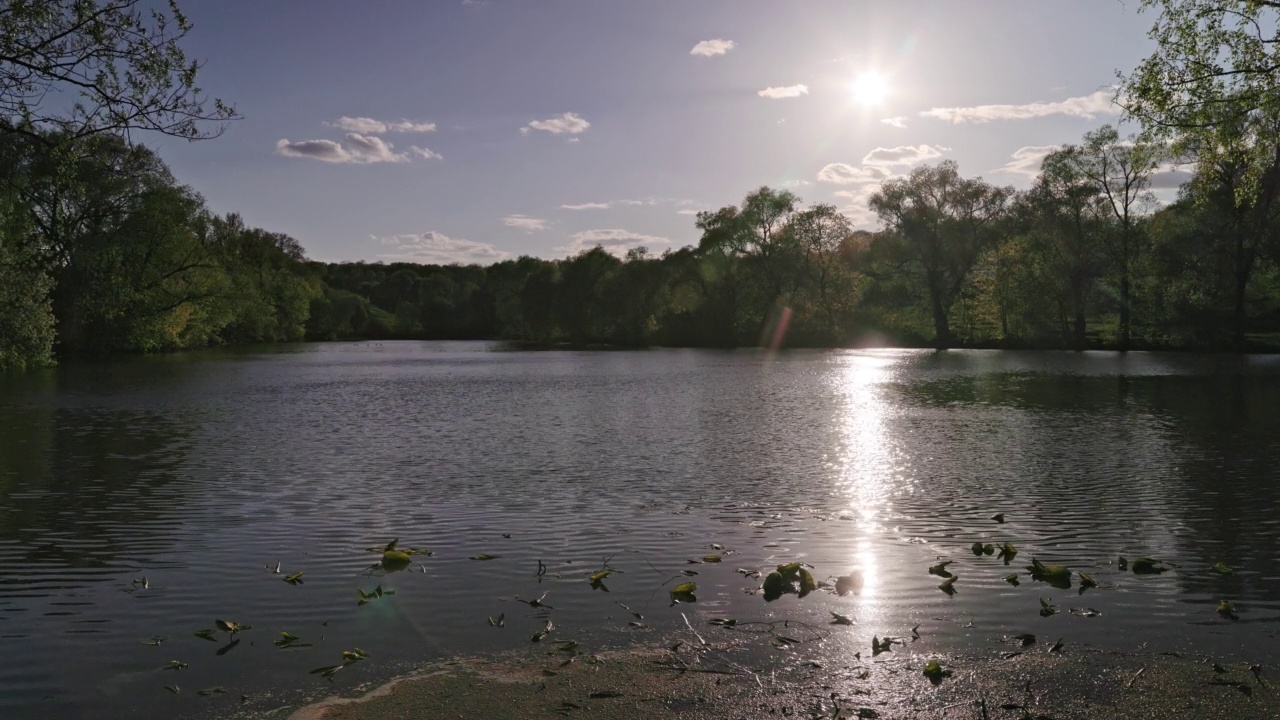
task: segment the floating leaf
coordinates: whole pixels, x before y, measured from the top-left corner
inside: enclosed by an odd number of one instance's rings
[[[1078,573],[1080,580],[1079,594],[1083,595],[1086,590],[1097,587],[1097,583],[1087,574],[1082,571]]]
[[[492,615],[488,619],[489,626],[498,627],[500,628],[505,626],[505,613],[500,613],[495,619]]]
[[[392,552],[396,550],[398,543],[398,538],[391,541],[383,547],[383,552]]]
[[[343,651],[342,656],[345,663],[353,663],[362,661],[367,658],[367,653],[366,653],[358,648],[350,651]]]
[[[402,570],[408,567],[412,562],[411,554],[393,549],[389,550],[383,552],[380,564],[385,571],[390,572],[394,572]]]
[[[176,670],[184,670],[189,668],[189,664],[178,660],[171,660],[165,669]]]
[[[303,583],[302,578],[304,571],[300,571],[289,575],[283,578],[284,582],[294,585],[299,585]]]
[[[851,617],[837,613],[833,611],[830,613],[833,617],[832,624],[849,625],[854,625],[855,623]]]
[[[891,651],[894,638],[887,637],[882,640],[874,635],[873,637],[872,647],[873,651],[873,656],[877,655],[883,652]]]
[[[176,695],[180,693],[180,688],[176,685],[170,686],[166,684],[165,689]]]
[[[975,542],[971,547],[971,551],[975,556],[979,556],[983,555],[984,551],[984,545],[979,542]]]
[[[761,575],[760,571],[753,569],[738,568],[734,571],[741,574],[748,578],[759,578]]]
[[[1146,557],[1135,559],[1131,564],[1134,574],[1161,574],[1169,569],[1163,565],[1161,561]]]
[[[924,665],[923,674],[933,682],[938,682],[951,673],[943,668],[936,660],[930,660]]]
[[[997,513],[990,518],[998,523],[1005,523],[1005,513]]]
[[[343,665],[336,665],[317,668],[309,671],[309,674],[317,674],[321,675],[327,679],[332,679],[333,675],[344,668],[345,664]]]
[[[473,560],[484,561],[496,559],[500,558],[501,556],[485,554],[479,554],[470,558]]]
[[[531,636],[531,642],[539,642],[547,636],[551,632],[554,630],[554,623],[550,620],[546,620],[543,630],[536,633]]]
[[[1217,610],[1218,614],[1225,618],[1234,620],[1239,618],[1238,617],[1235,606],[1229,601],[1223,599],[1219,604]]]
[[[195,636],[209,641],[218,642],[214,636],[215,631],[211,629],[204,629],[194,633]]]
[[[863,583],[861,574],[857,573],[838,577],[835,584],[835,590],[837,594],[843,596],[852,593],[857,593],[860,589]]]
[[[1124,571],[1128,570],[1129,564],[1126,558],[1122,555],[1118,557],[1118,570]]]
[[[1089,618],[1100,616],[1101,612],[1092,608],[1070,608],[1069,612],[1072,614]]]
[[[589,579],[592,584],[597,583],[609,577],[614,571],[614,570],[606,568],[591,575]]]
[[[764,596],[767,601],[780,597],[787,585],[783,578],[782,574],[778,572],[771,572],[765,578],[763,584]]]
[[[987,543],[982,546],[982,554],[988,556],[995,554],[997,548],[992,544]]]
[[[1005,565],[1009,565],[1014,558],[1019,553],[1015,546],[1010,543],[1004,543],[1001,547],[997,558],[1003,560]]]
[[[281,637],[274,642],[275,645],[279,647],[285,647],[296,642],[301,638],[291,633],[287,632],[282,632]]]
[[[217,628],[232,635],[245,630],[250,629],[248,626],[243,626],[233,621],[223,620],[218,619],[214,621]]]
[[[1014,636],[1014,639],[1019,640],[1022,646],[1025,647],[1035,643],[1037,639],[1036,635],[1027,633]]]
[[[682,575],[690,577],[697,576],[699,573],[696,571],[685,569],[680,571]]]
[[[1064,566],[1056,565],[1045,565],[1033,557],[1033,565],[1026,567],[1034,580],[1046,582],[1052,586],[1063,589],[1070,589],[1072,572]]]
[[[1040,615],[1044,617],[1049,617],[1059,612],[1058,607],[1051,604],[1042,597],[1040,600],[1041,607],[1040,611]]]
[[[1019,586],[1020,582],[1018,577],[1016,573],[1012,573],[1005,576],[1004,581],[1014,586]]]
[[[670,596],[673,604],[678,603],[691,603],[696,602],[695,592],[698,585],[694,582],[684,582],[671,589]]]
[[[917,625],[912,627],[911,631],[912,633],[912,637],[913,641],[919,639],[921,637],[918,631],[919,626],[921,625]]]
[[[132,585],[136,585],[143,589],[149,589],[149,582],[148,577],[144,576],[139,579],[133,579],[131,582]]]
[[[802,567],[799,570],[800,580],[799,584],[800,588],[798,596],[802,598],[811,592],[817,589],[817,584],[809,570]]]
[[[1049,652],[1052,653],[1060,652],[1064,647],[1061,637],[1054,644],[1054,645],[1050,647]]]
[[[958,575],[953,575],[943,581],[938,587],[942,591],[949,595],[953,595],[956,591],[954,585],[958,579]]]
[[[945,568],[955,561],[945,561],[932,566],[928,570],[929,574],[945,578],[951,577],[951,573]]]
[[[722,557],[719,555],[706,555],[701,558],[704,563],[718,563],[722,561]]]
[[[1212,569],[1217,572],[1224,575],[1229,575],[1234,573],[1233,569],[1229,567],[1222,561],[1218,561],[1213,567]]]
[[[709,620],[709,624],[724,627],[734,627],[738,621],[733,618],[713,618]]]
[[[202,689],[197,691],[197,694],[201,696],[207,696],[225,694],[228,692],[224,687],[218,686]]]
[[[139,641],[145,645],[154,647],[159,646],[167,640],[167,636],[161,636],[157,635],[145,641]]]

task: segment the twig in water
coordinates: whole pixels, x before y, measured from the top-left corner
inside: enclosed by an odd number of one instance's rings
[[[681,613],[683,619],[685,623],[688,628],[697,638],[701,644],[701,645],[705,646],[708,644],[705,640],[692,626],[684,613]]]
[[[1136,680],[1145,672],[1146,668],[1144,667],[1137,671],[1134,675],[1128,682],[1126,685],[1126,689],[1131,688]]]

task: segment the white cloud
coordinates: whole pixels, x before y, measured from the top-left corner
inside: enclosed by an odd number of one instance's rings
[[[879,184],[869,183],[849,190],[834,191],[833,195],[837,198],[845,201],[844,205],[838,207],[839,211],[847,217],[857,229],[867,229],[876,226],[878,222],[877,215],[869,208],[869,198],[881,188]]]
[[[670,245],[671,241],[666,238],[635,233],[621,229],[597,229],[580,232],[571,236],[569,244],[555,248],[556,251],[570,255],[575,255],[599,246],[609,253],[620,257],[625,256],[627,251],[637,247],[644,246],[651,249],[658,245]]]
[[[874,182],[879,182],[889,175],[889,171],[879,166],[873,165],[869,167],[856,167],[843,163],[832,163],[823,167],[817,174],[817,179],[822,182],[844,185]]]
[[[502,218],[504,226],[526,230],[530,232],[546,230],[546,220],[522,215],[513,215]]]
[[[894,117],[881,119],[880,122],[896,128],[906,128],[906,116],[898,116]]]
[[[430,150],[429,149],[417,146],[410,146],[409,152],[424,160],[435,159],[442,159],[441,155]]]
[[[950,148],[923,144],[916,146],[901,146],[890,148],[877,147],[866,155],[862,161],[863,165],[893,166],[900,165],[912,165],[941,157],[946,152],[950,151]]]
[[[677,211],[677,215],[688,216],[696,216],[700,211],[693,209],[682,209]]]
[[[1044,146],[1028,146],[1020,148],[1012,153],[1010,160],[1005,166],[996,169],[991,172],[1026,176],[1032,179],[1040,173],[1043,161],[1048,155],[1060,149],[1060,145],[1048,145]]]
[[[780,99],[797,97],[801,95],[808,94],[809,90],[808,86],[804,84],[796,84],[796,85],[777,87],[769,87],[756,93],[761,97],[772,99]]]
[[[810,181],[801,179],[790,179],[781,183],[784,188],[794,188],[808,186],[812,184]]]
[[[350,117],[344,116],[332,123],[323,123],[327,126],[334,127],[351,132],[363,134],[384,134],[388,132],[408,132],[427,133],[436,131],[436,123],[417,123],[406,120],[394,122],[386,122],[367,117]]]
[[[341,142],[326,140],[311,140],[294,142],[284,139],[278,140],[275,153],[286,157],[309,158],[331,163],[344,164],[404,163],[410,160],[409,154],[394,152],[392,145],[377,137],[362,135],[358,133],[347,133]],[[412,151],[420,157],[428,157],[422,153],[431,153],[419,147]]]
[[[1109,90],[1102,90],[1089,95],[1071,98],[1055,102],[1038,102],[1020,105],[1001,104],[966,107],[936,108],[920,112],[919,116],[939,119],[956,124],[973,123],[978,124],[1001,120],[1018,120],[1060,115],[1091,119],[1098,115],[1119,113],[1120,109],[1113,101],[1114,93]]]
[[[377,255],[379,259],[404,262],[416,262],[426,264],[489,264],[507,259],[511,254],[496,249],[493,245],[451,238],[434,230],[423,233],[395,235],[373,238],[391,251]]]
[[[560,208],[574,211],[598,209],[607,209],[612,205],[609,203],[587,202],[589,203],[573,204],[562,204]]]
[[[691,49],[690,54],[696,56],[708,57],[724,55],[735,47],[735,42],[731,40],[717,39],[700,41]]]
[[[589,122],[576,114],[571,112],[567,112],[562,115],[544,120],[534,120],[521,130],[523,134],[528,134],[528,129],[533,129],[547,132],[558,135],[563,134],[575,135],[586,131],[590,126]]]

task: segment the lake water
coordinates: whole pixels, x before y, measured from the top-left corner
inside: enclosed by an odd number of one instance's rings
[[[557,626],[547,640],[575,639],[591,650],[654,640],[690,621],[706,634],[710,617],[826,623],[833,609],[857,620],[826,642],[825,653],[867,651],[872,634],[905,635],[920,624],[920,649],[1005,649],[1004,636],[1025,632],[1108,648],[1181,652],[1265,663],[1280,659],[1280,358],[1159,354],[884,351],[763,353],[746,351],[511,352],[491,343],[406,343],[305,345],[68,365],[50,372],[0,379],[0,692],[0,718],[220,717],[241,708],[258,712],[387,678],[423,662],[457,654],[527,647],[548,613]],[[766,603],[739,569],[763,569],[794,560],[810,563],[818,580],[859,571],[862,591],[846,598],[823,592]],[[1033,557],[1089,573],[1100,586],[1083,594],[1032,582],[1023,569]],[[392,540],[434,551],[402,573],[369,575],[374,547]],[[235,646],[194,636],[217,618],[253,625]],[[671,607],[667,591],[683,569],[696,572],[698,603]],[[1161,575],[1136,575],[1116,568],[1117,556],[1157,558],[1175,567]],[[308,670],[342,662],[342,651],[358,647],[370,656],[326,681]],[[1013,565],[969,551],[974,541],[1018,546]],[[948,597],[927,568],[950,558],[958,592]],[[607,561],[618,570],[603,593],[586,580]],[[397,591],[359,607],[357,588]],[[546,593],[550,613],[514,601]],[[1240,619],[1226,620],[1215,611],[1223,598],[1234,603]],[[285,630],[301,638],[291,649],[272,644]],[[709,554],[726,549],[722,564],[688,563]],[[618,602],[646,616],[640,629]],[[1062,612],[1041,618],[1042,597]],[[1210,570],[1220,560],[1235,571],[1226,577]],[[1015,570],[1023,576],[1017,588],[1002,579]],[[217,686],[228,693],[201,697],[196,691]],[[301,570],[303,585],[281,581]],[[505,628],[487,624],[503,612]]]

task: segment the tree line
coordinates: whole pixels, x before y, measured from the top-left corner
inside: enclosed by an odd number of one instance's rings
[[[899,344],[940,347],[1276,348],[1280,342],[1280,83],[1275,76],[1280,46],[1260,28],[1273,26],[1279,3],[1256,0],[1142,0],[1161,14],[1152,32],[1158,50],[1120,84],[1116,100],[1144,132],[1129,138],[1108,125],[1047,156],[1031,188],[1020,192],[965,176],[949,161],[883,181],[868,201],[883,230],[857,231],[834,205],[805,205],[790,191],[760,187],[737,204],[697,215],[698,245],[656,254],[639,247],[618,258],[599,247],[559,261],[525,257],[484,266],[309,262],[297,240],[216,214],[132,133],[158,133],[195,141],[215,137],[237,116],[233,107],[202,95],[180,43],[191,27],[173,2],[161,13],[137,0],[13,0],[0,7],[0,370],[44,365],[63,354],[181,350],[219,344],[353,338],[493,338],[535,343],[710,346]],[[1153,175],[1173,162],[1194,170],[1173,204],[1157,205],[1150,190]],[[77,100],[50,106],[44,99],[69,90]]]

